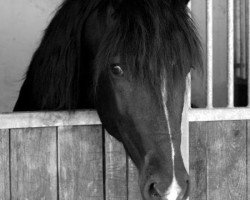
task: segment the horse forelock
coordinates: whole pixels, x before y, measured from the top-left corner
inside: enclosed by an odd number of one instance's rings
[[[35,109],[73,109],[78,108],[85,96],[81,96],[85,79],[91,73],[92,61],[86,52],[89,52],[88,46],[83,46],[89,42],[84,36],[86,21],[91,20],[89,16],[95,12],[107,11],[109,7],[113,7],[113,13],[99,16],[98,20],[104,27],[104,33],[101,34],[100,42],[95,57],[95,73],[94,88],[97,84],[101,72],[107,68],[112,57],[119,55],[122,63],[128,70],[131,75],[139,80],[146,80],[160,85],[162,74],[165,70],[169,78],[175,78],[180,76],[192,66],[201,63],[201,51],[199,39],[192,21],[184,4],[176,4],[177,1],[159,0],[66,0],[59,9],[50,24],[46,30],[40,45],[33,56],[26,76],[31,83],[37,87],[32,87]],[[105,20],[100,18],[103,16],[108,17],[112,16],[112,20]],[[85,71],[89,72],[84,75]]]
[[[107,25],[106,32],[103,37],[100,46],[99,51],[96,57],[96,82],[98,82],[98,78],[101,72],[107,68],[112,57],[119,55],[122,63],[132,76],[141,80],[147,80],[153,83],[161,83],[162,73],[166,72],[168,77],[175,79],[185,74],[192,67],[201,68],[202,64],[201,51],[201,46],[197,32],[192,20],[189,15],[188,9],[184,6],[173,6],[169,1],[161,0],[123,0],[118,4],[112,5],[112,0],[110,5],[114,7],[114,12],[112,13],[113,21],[112,25]]]

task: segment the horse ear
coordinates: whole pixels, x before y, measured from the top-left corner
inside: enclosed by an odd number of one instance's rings
[[[32,86],[32,94],[37,109],[69,109],[74,108],[77,101],[78,95],[79,84],[80,62],[82,58],[82,29],[87,18],[91,12],[91,8],[86,6],[87,5],[86,1],[66,1],[59,9],[46,30],[40,45],[34,54],[27,72],[25,82],[29,81]]]

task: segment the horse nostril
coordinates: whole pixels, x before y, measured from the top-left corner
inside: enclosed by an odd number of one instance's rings
[[[183,197],[183,199],[187,199],[189,195],[189,181],[187,178],[186,182],[186,186],[185,191]]]
[[[189,196],[189,180],[186,180],[186,184],[184,189],[178,197],[177,200],[186,200]]]
[[[156,183],[151,183],[149,186],[149,196],[151,197],[160,198],[161,196],[157,190],[156,187]]]

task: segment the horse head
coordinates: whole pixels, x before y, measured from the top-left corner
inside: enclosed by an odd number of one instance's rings
[[[185,90],[186,86],[185,81],[190,69],[200,63],[200,45],[193,22],[190,18],[186,5],[186,0],[94,0],[66,0],[59,10],[46,31],[40,46],[34,55],[18,100],[15,110],[62,109],[96,108],[104,126],[109,133],[122,142],[126,150],[138,169],[139,173],[139,182],[143,199],[148,200],[181,200],[187,198],[189,185],[187,173],[184,166],[180,150],[181,140],[181,125]],[[24,96],[29,88],[33,91],[32,99]]]

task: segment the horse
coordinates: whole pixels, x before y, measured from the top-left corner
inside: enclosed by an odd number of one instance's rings
[[[138,169],[141,194],[144,200],[180,200],[187,199],[189,191],[189,178],[183,162],[180,149],[181,139],[181,125],[187,74],[190,72],[191,68],[201,68],[201,47],[196,28],[187,7],[188,0],[65,0],[55,13],[55,15],[46,29],[40,44],[33,56],[25,76],[14,111],[63,110],[73,112],[77,109],[96,109],[103,125],[108,132],[124,145],[126,151]]]

